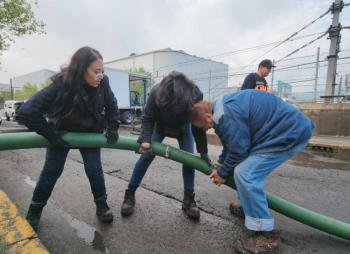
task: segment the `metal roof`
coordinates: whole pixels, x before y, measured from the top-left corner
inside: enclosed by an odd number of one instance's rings
[[[182,50],[174,50],[170,48],[163,48],[165,49],[161,49],[152,51],[139,54],[132,53],[130,56],[113,60],[104,62],[106,64],[111,63],[122,60],[129,59],[146,55],[148,55],[156,53],[164,52],[179,53],[190,56],[195,57],[206,60],[222,64],[227,65],[226,63],[220,62],[207,58],[205,58],[194,55],[189,54]]]

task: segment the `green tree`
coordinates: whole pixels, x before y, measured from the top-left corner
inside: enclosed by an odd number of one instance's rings
[[[37,33],[44,33],[44,28],[45,24],[43,22],[36,19],[33,10],[33,6],[37,5],[37,1],[33,0],[0,0],[0,53],[5,50],[9,48],[10,43],[14,42],[14,38]]]
[[[141,101],[141,105],[144,105],[145,101],[144,94],[144,84],[143,80],[139,80],[135,81],[131,81],[130,84],[130,91],[134,91],[138,93],[140,97]],[[146,80],[147,84],[146,85],[146,90],[148,91],[151,86],[151,77],[151,73],[146,71],[143,67],[137,67],[139,68],[134,67],[129,69],[129,72],[142,74],[150,77],[150,78]],[[133,97],[130,99],[134,99]]]
[[[25,100],[29,98],[33,95],[39,90],[37,85],[36,84],[32,84],[28,83],[24,85],[23,88],[19,89],[16,89],[14,96],[14,99],[17,100]]]
[[[2,100],[11,100],[11,92],[7,91],[4,91],[0,92],[0,103],[2,103]]]
[[[14,95],[14,99],[17,100],[25,100],[29,98],[39,91],[40,90],[48,86],[48,85],[52,82],[48,80],[48,81],[39,84],[35,84],[27,83],[20,89],[16,89]]]

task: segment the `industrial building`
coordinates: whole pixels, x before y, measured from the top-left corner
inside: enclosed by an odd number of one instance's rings
[[[129,71],[141,68],[150,73],[151,73],[154,84],[160,82],[162,78],[170,72],[174,70],[182,72],[194,81],[202,91],[205,99],[215,100],[227,91],[228,83],[228,65],[224,63],[219,62],[189,54],[181,50],[173,50],[170,48],[164,48],[166,49],[157,50],[145,53],[139,54],[134,53],[127,57],[111,61],[105,62],[105,67],[115,68]]]
[[[24,85],[28,83],[38,85],[44,83],[52,76],[57,72],[50,70],[46,69],[42,69],[42,70],[37,71],[26,74],[19,76],[14,77],[12,83],[13,81],[12,85],[14,89],[22,88]]]

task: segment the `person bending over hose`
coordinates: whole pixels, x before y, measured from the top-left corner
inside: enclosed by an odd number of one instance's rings
[[[210,164],[210,160],[207,154],[207,140],[205,131],[191,125],[189,121],[190,112],[193,104],[203,99],[202,93],[192,80],[188,79],[183,73],[173,71],[163,79],[161,82],[153,87],[151,91],[143,114],[142,123],[142,132],[138,140],[141,145],[139,151],[142,155],[136,163],[127,189],[121,209],[122,216],[129,216],[134,212],[135,202],[135,192],[139,186],[148,168],[155,157],[151,150],[151,141],[162,142],[165,137],[177,138],[180,149],[193,153],[194,147],[194,138],[196,142],[197,150],[206,161]],[[195,173],[193,168],[184,165],[182,171],[184,186],[184,195],[182,208],[190,219],[200,219],[200,212],[195,201],[194,185]]]
[[[210,176],[214,184],[220,185],[224,183],[228,177],[233,177],[237,188],[238,197],[241,204],[231,204],[230,209],[233,214],[245,219],[245,225],[251,234],[242,242],[243,249],[252,253],[265,253],[277,248],[280,242],[280,234],[274,230],[274,220],[270,213],[264,191],[264,187],[267,176],[280,165],[303,150],[311,137],[314,126],[310,119],[294,106],[269,93],[257,90],[243,90],[236,93],[229,94],[214,102],[204,101],[195,104],[191,113],[191,120],[192,124],[205,130],[213,127],[222,142],[223,149],[215,168]]]

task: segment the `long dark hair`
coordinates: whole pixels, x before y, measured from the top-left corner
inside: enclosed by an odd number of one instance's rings
[[[49,116],[53,118],[64,118],[69,116],[77,110],[83,111],[85,106],[82,97],[82,91],[84,83],[86,83],[84,75],[87,69],[91,63],[98,59],[103,60],[102,56],[97,50],[90,47],[82,47],[75,52],[71,58],[70,64],[59,73],[51,78],[53,82],[57,79],[63,79],[63,86],[57,95],[56,99],[53,103],[52,109]]]
[[[195,86],[194,82],[185,76],[182,72],[172,71],[167,76],[163,78],[159,85],[157,92],[156,101],[157,106],[161,109],[167,110],[171,109],[171,112],[178,113],[187,112],[185,111],[190,111],[193,105],[192,97],[192,93]]]

